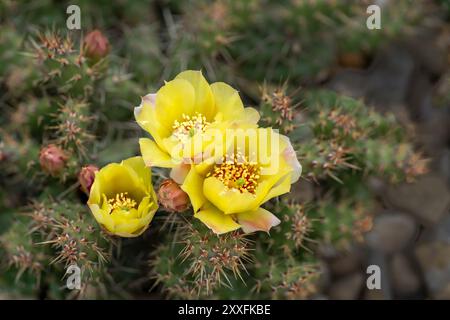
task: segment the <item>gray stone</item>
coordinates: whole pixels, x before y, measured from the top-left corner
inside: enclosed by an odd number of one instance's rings
[[[319,271],[320,269],[320,275],[318,279],[317,284],[318,287],[320,292],[324,292],[325,289],[328,288],[332,281],[332,278],[330,269],[328,265],[322,261],[321,260]]]
[[[359,298],[362,288],[364,282],[364,278],[362,274],[358,273],[355,273],[340,279],[334,282],[331,286],[328,293],[331,299],[342,300],[353,300]]]
[[[331,273],[335,276],[342,276],[361,270],[363,262],[363,256],[361,250],[351,250],[353,251],[343,253],[331,259],[329,259],[328,263]]]
[[[397,254],[392,257],[392,259],[390,263],[391,279],[392,286],[396,294],[401,297],[406,297],[414,295],[420,288],[421,284],[419,276],[412,266],[411,262],[402,254]]]
[[[449,283],[441,290],[434,295],[434,298],[440,300],[450,300],[450,283]]]
[[[432,241],[437,241],[449,244],[450,246],[450,214],[447,214],[434,228],[427,230],[427,231],[424,237]]]
[[[440,156],[439,163],[439,171],[442,175],[446,177],[447,183],[449,186],[450,184],[450,148],[446,148],[448,149],[443,150]],[[450,123],[450,118],[449,121]]]
[[[383,291],[382,290],[372,289],[373,290],[369,289],[366,288],[363,295],[363,299],[366,300],[387,300],[389,299],[385,296]]]
[[[423,146],[423,150],[429,155],[430,155],[435,159],[440,157],[445,151],[450,135],[450,117],[448,111],[444,109],[433,108],[431,101],[427,101],[428,104],[422,104],[421,118],[422,116],[421,122],[416,126],[417,138],[418,142]],[[447,161],[447,167],[450,167],[450,163]]]
[[[386,196],[387,202],[394,208],[409,212],[415,215],[422,222],[427,225],[432,225],[439,221],[448,210],[450,206],[450,191],[446,183],[445,179],[438,175],[432,173],[419,177],[415,183],[406,183],[389,187]]]
[[[373,228],[366,236],[367,243],[372,249],[377,250],[385,254],[389,254],[400,251],[409,245],[414,238],[417,230],[417,226],[413,219],[407,215],[402,213],[391,213],[387,212],[377,216],[374,220],[374,224]]]
[[[415,62],[411,53],[407,48],[397,45],[385,49],[379,53],[370,69],[370,74],[368,78],[366,97],[369,104],[374,106],[379,112],[388,111],[395,112],[394,107],[403,105],[407,90],[409,85],[410,77],[414,70]]]
[[[441,298],[448,290],[450,286],[450,244],[444,242],[436,241],[430,243],[424,244],[418,247],[415,252],[417,258],[424,275],[426,285],[433,298]]]

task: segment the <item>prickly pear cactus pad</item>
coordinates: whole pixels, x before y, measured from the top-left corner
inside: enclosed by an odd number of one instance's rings
[[[449,280],[430,278],[430,250],[441,245],[448,249],[449,243],[435,238],[436,234],[448,235],[449,181],[448,83],[450,58],[448,6],[445,1],[373,1],[382,14],[380,29],[369,27],[371,1],[292,0],[136,1],[46,1],[20,2],[0,0],[0,299],[290,299],[431,298],[448,297]],[[376,264],[389,276],[389,289],[366,289],[367,266]]]

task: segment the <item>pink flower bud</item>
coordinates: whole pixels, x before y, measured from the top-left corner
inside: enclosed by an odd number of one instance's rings
[[[81,187],[81,189],[84,193],[89,194],[90,190],[95,178],[95,173],[100,169],[94,165],[88,165],[84,167],[83,167],[79,173],[78,178],[79,183]]]
[[[176,212],[182,212],[188,209],[190,205],[190,201],[188,196],[173,179],[167,179],[162,182],[158,191],[158,198],[161,204],[167,211]]]
[[[40,152],[39,157],[40,164],[42,169],[51,175],[54,176],[58,175],[64,168],[68,157],[64,151],[60,148],[53,144],[51,144],[42,148]]]
[[[87,34],[84,40],[84,45],[85,55],[90,58],[94,60],[98,60],[107,56],[110,50],[110,45],[108,39],[98,30],[94,30]]]

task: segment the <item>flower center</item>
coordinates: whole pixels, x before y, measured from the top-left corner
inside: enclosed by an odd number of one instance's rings
[[[129,211],[131,209],[135,208],[137,204],[136,201],[135,201],[128,196],[128,192],[123,192],[125,193],[116,194],[116,197],[108,200],[108,204],[110,204],[112,209],[113,210],[117,209],[121,210],[125,210]]]
[[[254,194],[260,177],[260,168],[256,162],[249,161],[247,157],[239,153],[238,153],[232,157],[225,156],[222,163],[215,166],[213,170],[206,176],[213,176],[220,180],[227,188],[239,190],[241,193],[246,192]]]
[[[183,121],[174,120],[173,129],[174,129],[173,134],[177,139],[183,142],[192,137],[196,134],[200,132],[205,132],[207,126],[211,124],[205,119],[207,118],[199,113],[197,113],[193,116],[182,114]]]

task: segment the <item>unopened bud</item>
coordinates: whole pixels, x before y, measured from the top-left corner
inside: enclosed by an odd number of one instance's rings
[[[51,144],[42,148],[40,152],[39,157],[40,164],[42,169],[51,175],[54,176],[58,175],[64,168],[68,157],[66,153],[60,148],[53,144]]]
[[[98,30],[94,30],[87,34],[84,40],[84,45],[85,55],[89,58],[95,60],[99,60],[107,56],[110,50],[110,45],[108,39]]]
[[[81,189],[84,193],[89,194],[90,190],[95,178],[95,173],[100,169],[94,165],[88,165],[84,167],[83,167],[79,173],[78,175],[78,179]]]
[[[173,212],[182,212],[188,209],[190,204],[189,197],[180,187],[173,179],[167,179],[162,182],[158,191],[158,198],[162,206],[167,210]]]

